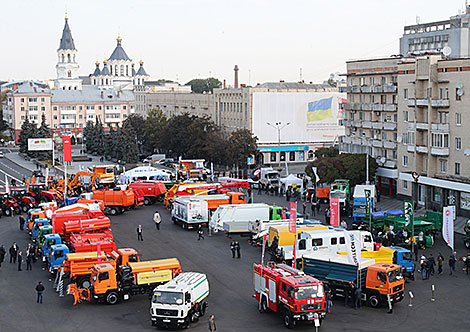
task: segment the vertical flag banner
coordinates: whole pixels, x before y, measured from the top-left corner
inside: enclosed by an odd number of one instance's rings
[[[443,208],[443,224],[442,235],[444,239],[449,246],[453,251],[454,249],[454,211],[455,207],[451,206],[448,206]]]
[[[339,198],[337,197],[331,197],[330,200],[330,225],[335,226],[339,226]]]
[[[10,193],[10,189],[9,184],[8,177],[5,172],[5,189],[6,193],[10,194],[8,193]]]
[[[404,207],[405,221],[405,225],[408,226],[412,221],[412,220],[414,213],[414,205],[413,201],[404,201]]]
[[[263,267],[264,265],[265,250],[267,238],[267,234],[264,234],[263,239],[262,254],[262,259],[261,263]]]
[[[329,97],[331,98],[327,98],[311,102],[308,103],[307,120],[308,122],[312,122],[324,120],[333,118],[332,109],[332,101],[333,97]]]
[[[62,137],[63,141],[63,145],[64,161],[67,162],[72,162],[72,157],[71,144],[71,140],[70,136],[64,136]]]
[[[295,202],[291,202],[290,205],[290,209],[289,228],[289,232],[294,233],[296,233],[296,204]]]
[[[361,235],[360,231],[344,231],[345,235],[347,254],[348,259],[350,263],[359,266],[361,257],[361,252],[362,244]]]

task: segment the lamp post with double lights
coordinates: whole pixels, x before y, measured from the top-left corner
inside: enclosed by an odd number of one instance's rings
[[[281,169],[281,130],[287,126],[290,125],[290,122],[288,122],[284,124],[281,123],[283,122],[276,122],[274,125],[268,122],[267,123],[267,124],[277,130],[278,138],[278,146],[279,158],[278,167],[280,171]],[[278,184],[278,190],[280,194],[281,192],[281,188],[280,177],[279,175]]]

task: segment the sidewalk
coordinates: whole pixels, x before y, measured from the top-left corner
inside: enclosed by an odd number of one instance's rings
[[[11,153],[6,153],[5,152],[4,157],[9,160],[21,167],[31,172],[37,169],[37,164],[32,161],[28,161],[21,157],[18,152],[9,152]]]

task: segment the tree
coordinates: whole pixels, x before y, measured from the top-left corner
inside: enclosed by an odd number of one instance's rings
[[[346,153],[338,155],[338,159],[342,161],[344,168],[343,178],[350,180],[350,185],[354,186],[358,184],[362,184],[366,182],[366,160],[365,154],[355,154]],[[375,159],[369,156],[369,180],[373,181],[378,165]]]
[[[98,117],[96,125],[94,126],[93,139],[93,152],[101,156],[104,155],[104,131],[103,126],[99,117]]]
[[[104,138],[104,142],[105,156],[107,156],[111,158],[116,158],[117,153],[118,151],[116,150],[117,138],[116,132],[112,126],[111,125],[109,132]]]
[[[146,134],[145,129],[146,122],[141,115],[136,114],[132,114],[123,122],[123,126],[127,125],[128,124],[131,126],[135,133],[135,138],[138,148],[139,152],[143,151],[142,150],[142,146],[143,146],[145,142],[145,138]]]
[[[337,158],[321,158],[309,163],[305,170],[306,174],[310,176],[313,180],[316,177],[313,173],[312,167],[317,167],[317,174],[320,178],[320,182],[327,183],[332,183],[336,179],[343,178],[344,168],[342,161]]]
[[[122,148],[121,150],[121,160],[127,163],[134,163],[138,161],[138,148],[136,140],[135,141],[136,133],[128,121],[127,123],[123,123],[122,129],[118,130],[118,139]]]
[[[20,152],[23,153],[28,153],[28,140],[29,138],[33,138],[34,134],[34,125],[30,123],[28,118],[27,116],[21,127],[21,132],[20,132],[18,140],[20,148]]]
[[[239,129],[231,133],[228,143],[230,147],[230,162],[241,165],[246,165],[248,157],[255,155],[257,152],[257,142],[258,138],[251,133],[248,129]]]
[[[338,156],[339,155],[339,151],[337,148],[333,147],[321,147],[323,148],[318,148],[315,152],[315,157],[319,159],[324,158],[333,158]]]
[[[92,146],[94,138],[93,139],[94,129],[94,125],[92,121],[87,121],[86,126],[84,129],[83,134],[85,141],[85,147],[87,152],[91,153],[92,151]]]
[[[3,120],[3,105],[2,107],[3,102],[7,97],[7,92],[8,94],[9,90],[7,90],[0,93],[0,133],[7,129],[8,129],[8,127],[6,121]]]
[[[166,117],[163,113],[158,107],[149,111],[147,119],[146,118],[144,127],[145,137],[145,144],[152,152],[156,149],[162,149],[163,147],[161,138],[162,132],[167,125],[168,121]]]
[[[40,127],[36,129],[36,138],[51,138],[51,132],[49,126],[47,125],[46,118],[44,114],[42,114]],[[37,153],[36,157],[41,160],[51,160],[52,158],[52,152],[50,151],[41,151]]]
[[[222,84],[218,79],[211,77],[212,78],[200,79],[194,79],[186,83],[186,85],[190,85],[193,92],[196,93],[208,93],[208,92],[212,93],[214,88],[219,88],[223,85]]]

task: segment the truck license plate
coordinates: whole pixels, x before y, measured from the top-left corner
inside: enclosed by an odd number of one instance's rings
[[[164,319],[163,322],[168,323],[170,323],[172,321],[168,319]]]

